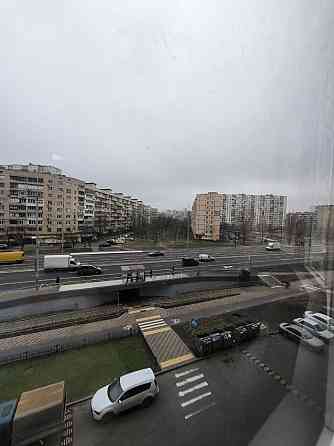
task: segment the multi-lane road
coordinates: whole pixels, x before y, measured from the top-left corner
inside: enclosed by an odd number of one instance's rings
[[[213,273],[227,273],[245,267],[255,268],[261,270],[278,265],[292,264],[297,265],[303,265],[305,261],[309,261],[309,253],[291,248],[284,249],[278,252],[267,252],[263,246],[253,246],[236,248],[228,247],[215,247],[195,249],[170,249],[164,251],[165,256],[157,257],[148,257],[148,251],[137,252],[125,251],[121,253],[110,251],[95,253],[77,253],[73,255],[82,263],[100,266],[103,270],[103,275],[94,277],[78,277],[74,271],[48,272],[43,272],[43,255],[40,261],[40,285],[50,285],[55,283],[57,277],[60,277],[61,284],[97,280],[110,280],[119,278],[122,265],[144,264],[148,270],[152,269],[154,275],[170,273],[173,266],[177,272],[182,270],[182,257],[188,256],[195,257],[200,253],[208,253],[215,257],[215,262],[202,264],[198,267],[184,268],[187,272],[200,270],[200,274]],[[18,289],[33,288],[35,281],[35,260],[33,256],[27,256],[25,262],[20,265],[0,265],[0,292],[12,289]],[[316,246],[312,251],[311,256],[314,262],[323,258],[323,252]]]

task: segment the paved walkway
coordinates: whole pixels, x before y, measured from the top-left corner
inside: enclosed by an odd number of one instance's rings
[[[159,310],[153,310],[144,317],[137,318],[136,321],[144,338],[152,353],[156,359],[161,369],[162,370],[192,361],[195,357],[181,339],[161,316]]]

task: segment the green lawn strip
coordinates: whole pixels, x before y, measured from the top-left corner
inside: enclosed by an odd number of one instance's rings
[[[147,367],[154,367],[154,362],[143,339],[139,337],[131,337],[57,354],[42,358],[37,358],[32,360],[22,361],[0,367],[0,400],[6,400],[19,397],[21,392],[59,381],[65,380],[68,401],[79,399],[93,393],[100,387],[110,382],[115,377],[127,372]]]

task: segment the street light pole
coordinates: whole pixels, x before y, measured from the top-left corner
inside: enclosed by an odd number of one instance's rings
[[[35,247],[35,285],[37,291],[39,288],[39,166],[37,166],[37,179],[36,200],[36,226]]]
[[[190,236],[190,211],[187,211],[187,247],[189,250]]]

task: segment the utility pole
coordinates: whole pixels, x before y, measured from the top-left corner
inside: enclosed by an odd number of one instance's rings
[[[190,211],[187,211],[187,247],[189,250],[190,236],[190,218],[191,214]]]
[[[37,166],[37,178],[36,199],[36,226],[35,247],[35,285],[37,291],[39,288],[39,166]]]
[[[64,252],[64,215],[65,211],[64,200],[64,188],[63,186],[62,203],[62,223],[61,240],[61,254],[65,253]]]

